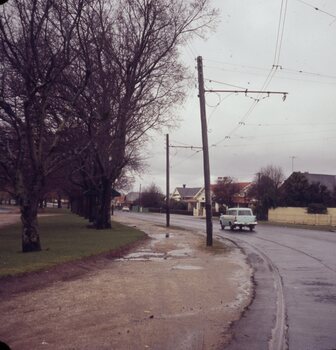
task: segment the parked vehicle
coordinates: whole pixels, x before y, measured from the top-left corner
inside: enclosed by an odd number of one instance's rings
[[[238,227],[241,231],[243,227],[248,227],[252,232],[257,224],[256,217],[250,208],[232,208],[228,209],[226,214],[222,214],[220,217],[220,224],[222,231],[223,229],[224,231],[225,227],[229,227],[232,231],[233,230]]]
[[[122,211],[129,212],[130,211],[129,207],[125,206],[123,208],[122,206]]]

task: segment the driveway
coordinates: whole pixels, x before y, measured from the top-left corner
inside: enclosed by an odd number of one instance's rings
[[[115,260],[104,257],[68,265],[68,269],[81,270],[80,274],[64,275],[55,269],[0,283],[0,339],[10,345],[13,350],[36,349],[202,349],[216,349],[224,347],[230,339],[232,322],[239,319],[243,311],[251,301],[252,288],[251,277],[252,272],[241,251],[234,244],[220,245],[212,252],[206,251],[203,237],[198,234],[197,229],[171,229],[167,231],[164,227],[127,215],[115,218],[145,231],[152,238],[127,255]],[[35,287],[35,282],[46,277],[47,283]]]

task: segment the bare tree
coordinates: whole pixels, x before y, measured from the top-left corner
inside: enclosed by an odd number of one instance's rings
[[[164,204],[164,196],[161,190],[156,184],[152,183],[152,184],[145,188],[141,194],[141,199],[139,200],[136,201],[136,204],[140,205],[146,208],[161,208]]]
[[[37,251],[41,249],[40,239],[37,227],[37,209],[39,200],[49,174],[55,170],[63,159],[60,152],[63,139],[62,135],[68,125],[69,113],[59,109],[57,104],[60,88],[64,83],[64,72],[71,66],[76,53],[71,44],[86,0],[61,1],[57,2],[51,0],[13,0],[0,9],[0,49],[1,55],[0,74],[0,131],[2,136],[0,143],[0,171],[19,199],[22,224],[22,252]]]
[[[179,62],[179,47],[188,36],[202,33],[215,18],[217,12],[210,8],[207,0],[186,1],[148,0],[119,0],[109,1],[99,0],[85,15],[85,20],[81,21],[78,30],[82,45],[82,63],[91,73],[89,82],[78,100],[76,105],[78,117],[82,120],[82,131],[86,134],[87,140],[86,148],[87,158],[91,160],[91,167],[85,167],[85,176],[89,179],[97,194],[98,205],[95,226],[100,229],[111,227],[110,217],[111,187],[118,180],[124,168],[139,165],[139,151],[146,140],[146,132],[151,129],[159,129],[163,125],[172,123],[172,108],[184,100],[185,81],[187,69]]]
[[[257,215],[259,219],[267,219],[268,213],[268,209],[277,207],[280,201],[280,187],[283,182],[285,177],[283,172],[281,168],[273,165],[269,165],[261,169],[256,175],[252,185],[249,192],[249,196],[257,198]]]
[[[234,205],[233,197],[239,190],[239,185],[236,183],[234,181],[231,177],[225,177],[222,179],[218,179],[216,184],[214,185],[213,190],[214,198],[213,198],[218,204],[223,205],[221,206],[226,205],[230,207]]]

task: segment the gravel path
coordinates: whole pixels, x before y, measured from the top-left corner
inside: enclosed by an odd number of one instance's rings
[[[10,345],[13,350],[36,349],[168,349],[221,349],[230,339],[230,324],[239,318],[243,310],[250,302],[252,291],[251,276],[252,272],[240,250],[233,246],[217,249],[215,253],[207,251],[204,246],[203,238],[191,231],[174,229],[168,232],[165,228],[137,220],[132,222],[128,220],[128,224],[136,226],[147,233],[151,239],[144,242],[134,250],[118,259],[110,259],[104,256],[78,263],[65,265],[61,268],[13,279],[0,286],[0,339]],[[49,282],[45,283],[35,283],[45,279]],[[74,271],[65,277],[64,273]],[[119,221],[124,219],[114,218]]]

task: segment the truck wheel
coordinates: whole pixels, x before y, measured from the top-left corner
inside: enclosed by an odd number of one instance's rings
[[[225,226],[220,222],[221,229],[224,230],[225,228]]]
[[[250,224],[249,229],[251,232],[254,230],[254,226],[252,225],[251,226]]]

